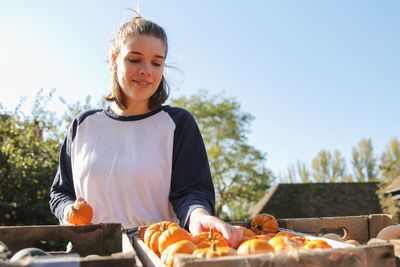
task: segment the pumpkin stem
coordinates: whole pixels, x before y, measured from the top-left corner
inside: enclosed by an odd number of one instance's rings
[[[216,252],[216,243],[217,242],[213,241],[210,246],[210,249],[214,252]]]
[[[262,229],[263,231],[263,226],[261,224],[257,224],[256,227],[257,229],[261,231]]]
[[[162,223],[160,229],[161,232],[165,231],[166,223]]]
[[[209,233],[208,239],[211,240],[215,239],[214,238],[214,235],[213,228],[210,228]]]

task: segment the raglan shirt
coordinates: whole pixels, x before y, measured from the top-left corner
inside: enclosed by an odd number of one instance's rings
[[[61,221],[65,207],[79,197],[83,197],[92,207],[94,211],[92,223],[100,223],[117,222],[127,229],[165,220],[178,221],[182,227],[186,224],[188,217],[193,209],[200,207],[205,209],[211,214],[215,214],[215,195],[204,143],[196,122],[190,113],[183,109],[169,106],[163,106],[153,111],[142,115],[128,116],[118,116],[109,109],[86,111],[75,118],[61,148],[58,170],[51,187],[50,198],[50,207],[53,214]]]

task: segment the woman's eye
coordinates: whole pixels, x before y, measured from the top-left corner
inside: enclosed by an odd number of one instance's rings
[[[153,62],[153,65],[159,67],[161,67],[162,64],[157,62]]]
[[[141,60],[135,59],[128,59],[129,62],[133,63],[137,63]]]

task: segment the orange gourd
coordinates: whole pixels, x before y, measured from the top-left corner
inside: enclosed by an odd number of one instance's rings
[[[247,228],[242,226],[239,227],[242,229],[242,241],[239,243],[242,243],[247,240],[256,238],[256,234],[254,232]]]
[[[322,249],[331,248],[331,247],[326,241],[319,239],[314,239],[316,240],[311,240],[307,241],[303,247],[303,248],[308,249]]]
[[[275,248],[273,249],[277,252],[278,251],[282,251],[286,250],[289,245],[288,242],[288,238],[282,235],[278,235],[280,236],[275,236],[268,240],[269,244]]]
[[[93,210],[91,206],[86,202],[75,202],[72,207],[72,211],[67,218],[67,220],[71,223],[75,225],[84,225],[88,224],[92,221],[93,215]]]
[[[288,238],[290,238],[294,236],[295,235],[291,233],[286,231],[280,231],[274,235],[277,236],[284,236]]]
[[[178,224],[174,222],[162,221],[163,222],[159,222],[151,224],[145,231],[144,236],[144,243],[154,252],[158,255],[160,255],[159,249],[159,238],[161,234],[162,233],[171,227],[179,227],[179,225]]]
[[[161,257],[161,261],[168,267],[172,267],[174,263],[174,258],[176,254],[192,254],[197,248],[195,244],[192,241],[188,240],[181,240],[169,246],[162,252]]]
[[[274,247],[275,252],[288,250],[289,249],[297,249],[301,247],[304,243],[292,238],[290,238],[284,235],[275,235],[275,236],[271,238],[268,242]]]
[[[303,245],[308,241],[305,237],[301,236],[294,236],[290,238],[292,240],[297,242],[302,245]]]
[[[255,235],[255,238],[259,239],[263,239],[268,241],[269,240],[275,236],[275,234],[271,233],[267,233],[269,234]]]
[[[210,246],[210,247],[203,248],[199,248],[194,251],[192,255],[196,256],[200,258],[212,258],[226,256],[233,255],[235,254],[235,250],[234,250],[229,247],[217,247],[215,242],[212,242]]]
[[[251,221],[250,229],[257,235],[271,233],[277,233],[278,231],[278,223],[275,217],[272,215],[264,213],[260,213],[262,214],[257,214]]]
[[[186,240],[192,241],[192,236],[184,229],[179,226],[172,226],[174,227],[169,227],[168,229],[161,233],[158,239],[158,249],[159,253],[161,253],[169,246],[179,241]]]
[[[224,238],[222,234],[218,232],[211,228],[209,231],[207,231],[201,232],[193,237],[193,241],[199,249],[200,248],[208,248],[212,245],[210,244],[214,242],[217,247],[228,247],[229,245],[227,241]]]
[[[274,248],[269,244],[267,240],[259,239],[251,239],[244,242],[238,247],[237,254],[242,255],[246,255],[260,253],[274,252]]]

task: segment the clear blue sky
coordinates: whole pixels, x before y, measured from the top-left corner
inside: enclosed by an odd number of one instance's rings
[[[391,138],[400,136],[400,1],[342,0],[329,1],[317,0],[256,1],[208,0],[204,1],[140,0],[141,14],[163,26],[167,32],[170,43],[168,63],[178,68],[182,73],[170,69],[166,75],[174,86],[170,96],[192,95],[203,87],[213,94],[224,92],[225,96],[234,98],[241,103],[242,110],[254,116],[248,142],[267,154],[267,166],[277,174],[285,172],[287,166],[299,159],[309,164],[314,156],[322,149],[332,150],[337,149],[350,161],[351,148],[363,138],[371,138],[375,147],[375,152],[380,155]],[[28,104],[39,89],[57,89],[56,94],[71,102],[82,101],[90,94],[95,101],[108,92],[110,81],[107,65],[107,53],[109,41],[120,24],[133,16],[127,8],[135,8],[137,1],[115,1],[75,0],[53,1],[47,0],[27,1],[0,1],[0,103],[8,109],[14,108],[22,96],[28,96]],[[55,97],[49,108],[61,112],[63,107]]]

